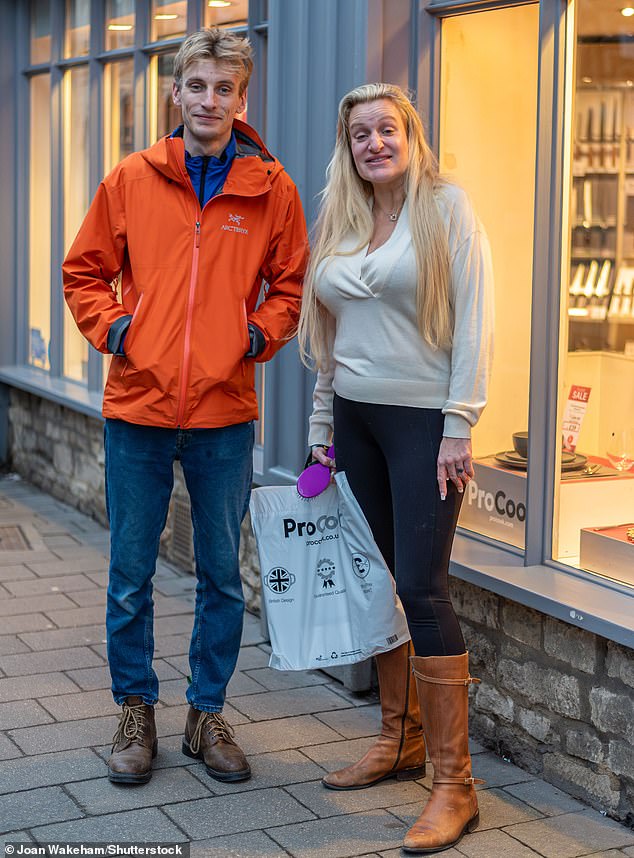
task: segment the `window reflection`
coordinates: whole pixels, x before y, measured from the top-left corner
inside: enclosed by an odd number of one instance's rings
[[[222,28],[246,26],[248,21],[248,0],[206,0],[204,11],[204,23],[206,27],[217,26]]]
[[[522,548],[524,544],[526,481],[526,458],[516,462],[512,434],[528,429],[534,202],[534,177],[537,95],[539,6],[534,4],[451,17],[442,22],[440,137],[440,167],[467,190],[490,239],[495,278],[495,353],[488,405],[473,432],[476,477],[470,484],[462,508],[460,525]]]
[[[152,0],[151,17],[151,39],[155,41],[179,37],[185,35],[187,24],[187,0]]]
[[[51,143],[50,74],[34,76],[30,82],[30,183],[29,206],[30,213],[29,232],[29,351],[28,360],[31,365],[49,370],[51,263],[51,170],[50,147]]]
[[[562,350],[559,393],[559,409],[562,446],[561,480],[557,480],[556,513],[553,555],[562,562],[634,585],[634,567],[627,551],[632,547],[626,530],[634,525],[634,45],[630,36],[631,26],[618,7],[603,0],[579,0],[577,7],[577,38],[568,58],[576,73],[573,98],[568,113],[572,143],[569,162],[570,193],[568,254],[564,262],[562,311],[567,322],[568,348]]]
[[[133,115],[133,59],[106,64],[104,71],[104,172],[108,172],[121,160],[133,151],[134,124]]]
[[[64,57],[70,57],[87,56],[90,48],[90,0],[66,0],[65,36],[64,41]]]
[[[63,138],[64,160],[64,252],[67,252],[82,222],[88,207],[89,197],[89,76],[88,66],[79,66],[66,72],[64,79],[63,102],[64,130]],[[78,381],[87,382],[87,370],[88,348],[87,343],[75,325],[67,306],[65,306],[63,367],[65,376]]]
[[[174,52],[153,58],[152,73],[153,111],[151,118],[151,138],[152,142],[170,133],[183,122],[180,109],[173,102],[172,93]]]
[[[134,0],[107,0],[106,7],[105,49],[110,50],[132,46],[135,41],[135,5]]]
[[[51,31],[50,0],[31,0],[31,37],[30,58],[32,64],[47,62],[51,61]]]

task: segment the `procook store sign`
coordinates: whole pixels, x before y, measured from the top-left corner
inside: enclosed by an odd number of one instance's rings
[[[474,463],[475,478],[471,480],[466,490],[458,525],[519,547],[524,545],[526,510],[526,476],[524,472],[511,472],[487,463],[492,460],[482,460]]]

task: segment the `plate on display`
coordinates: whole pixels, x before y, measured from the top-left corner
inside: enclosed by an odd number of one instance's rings
[[[526,470],[527,464],[527,459],[521,456],[514,450],[499,452],[494,458],[497,462],[505,466],[521,470]],[[561,456],[561,467],[562,471],[571,471],[583,469],[587,462],[587,457],[581,454],[575,454],[564,451]]]

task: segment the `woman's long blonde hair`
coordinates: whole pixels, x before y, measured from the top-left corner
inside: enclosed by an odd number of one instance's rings
[[[421,120],[410,100],[398,86],[384,83],[374,83],[355,88],[340,100],[336,142],[333,155],[327,169],[327,183],[321,194],[321,205],[315,228],[315,240],[304,285],[304,295],[298,335],[301,356],[304,363],[325,371],[331,358],[332,338],[327,311],[316,297],[315,278],[317,267],[327,257],[338,254],[337,248],[346,235],[353,233],[360,238],[354,253],[370,242],[373,229],[373,191],[371,183],[361,178],[356,170],[350,146],[349,115],[354,106],[382,99],[391,101],[400,113],[406,129],[409,148],[409,164],[405,182],[410,226],[418,273],[416,306],[419,331],[424,340],[434,348],[447,347],[451,342],[453,316],[450,298],[450,269],[447,239],[434,194],[435,189],[444,181],[439,177],[436,159],[426,140]]]

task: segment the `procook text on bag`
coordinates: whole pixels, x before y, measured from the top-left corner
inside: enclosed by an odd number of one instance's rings
[[[284,670],[298,670],[353,663],[398,646],[409,638],[406,620],[392,577],[374,541],[368,524],[351,491],[344,473],[336,474],[335,483],[313,498],[302,498],[294,486],[260,488],[253,491],[250,507],[261,567],[262,595],[267,615],[272,649],[270,666]]]

